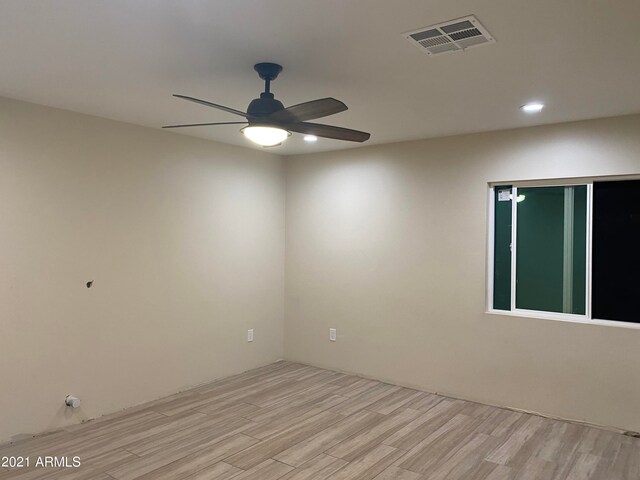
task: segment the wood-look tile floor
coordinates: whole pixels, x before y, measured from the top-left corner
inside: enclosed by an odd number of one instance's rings
[[[140,407],[51,434],[0,448],[0,456],[80,456],[81,468],[22,468],[0,471],[1,479],[192,480],[366,480],[504,480],[508,479],[531,480],[640,480],[640,440],[603,430],[449,398],[312,367],[283,361],[190,390]]]

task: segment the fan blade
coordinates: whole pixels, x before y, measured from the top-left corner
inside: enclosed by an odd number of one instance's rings
[[[218,122],[214,123],[209,123],[189,124],[173,125],[163,126],[161,127],[167,129],[171,128],[194,127],[201,126],[224,125],[243,125],[249,123],[247,122]]]
[[[314,135],[319,137],[356,142],[364,142],[370,138],[370,133],[359,131],[345,128],[327,125],[302,122],[286,125],[283,127],[291,131],[305,134]]]
[[[227,107],[212,103],[204,100],[198,99],[192,97],[174,94],[173,96],[179,98],[200,104],[207,106],[238,115],[242,116],[246,118],[246,113]]]
[[[278,111],[270,115],[268,119],[278,122],[288,123],[301,122],[331,115],[347,110],[348,108],[345,104],[333,98],[325,98],[303,103],[289,107],[283,110]]]

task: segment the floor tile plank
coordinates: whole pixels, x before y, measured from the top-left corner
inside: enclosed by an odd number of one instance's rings
[[[375,480],[640,480],[640,439],[609,431],[465,401],[287,361],[281,361],[79,425],[70,426],[53,433],[0,446],[0,456],[81,456],[81,468],[43,468],[11,469],[0,468],[0,480]]]

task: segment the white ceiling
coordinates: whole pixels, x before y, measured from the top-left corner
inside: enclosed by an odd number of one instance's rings
[[[238,120],[233,115],[173,98],[172,92],[193,96],[243,110],[264,86],[251,67],[259,61],[282,63],[284,70],[271,89],[286,106],[330,95],[345,102],[350,110],[318,121],[372,132],[371,144],[575,120],[640,112],[640,0],[155,0],[0,0],[0,95],[152,127],[168,124]],[[474,13],[498,41],[494,45],[479,47],[463,53],[429,57],[407,42],[400,33]],[[296,134],[273,153],[288,154],[347,148],[360,145],[321,139],[309,146]],[[192,128],[179,132],[234,144],[249,145],[234,126]],[[547,107],[539,116],[525,116],[517,107],[530,100],[546,101]]]

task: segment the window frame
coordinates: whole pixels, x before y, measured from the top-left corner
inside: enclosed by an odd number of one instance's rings
[[[636,329],[640,329],[640,323],[598,319],[592,318],[592,260],[593,196],[593,182],[609,181],[640,180],[640,174],[627,175],[563,178],[543,180],[529,180],[488,182],[487,223],[487,249],[486,304],[485,313],[490,314],[531,318],[568,322]],[[517,214],[517,188],[541,187],[577,186],[586,184],[587,190],[586,249],[585,315],[521,309],[516,308],[516,292]],[[511,184],[512,193],[511,262],[511,301],[510,310],[493,309],[494,284],[495,212],[495,187]]]

